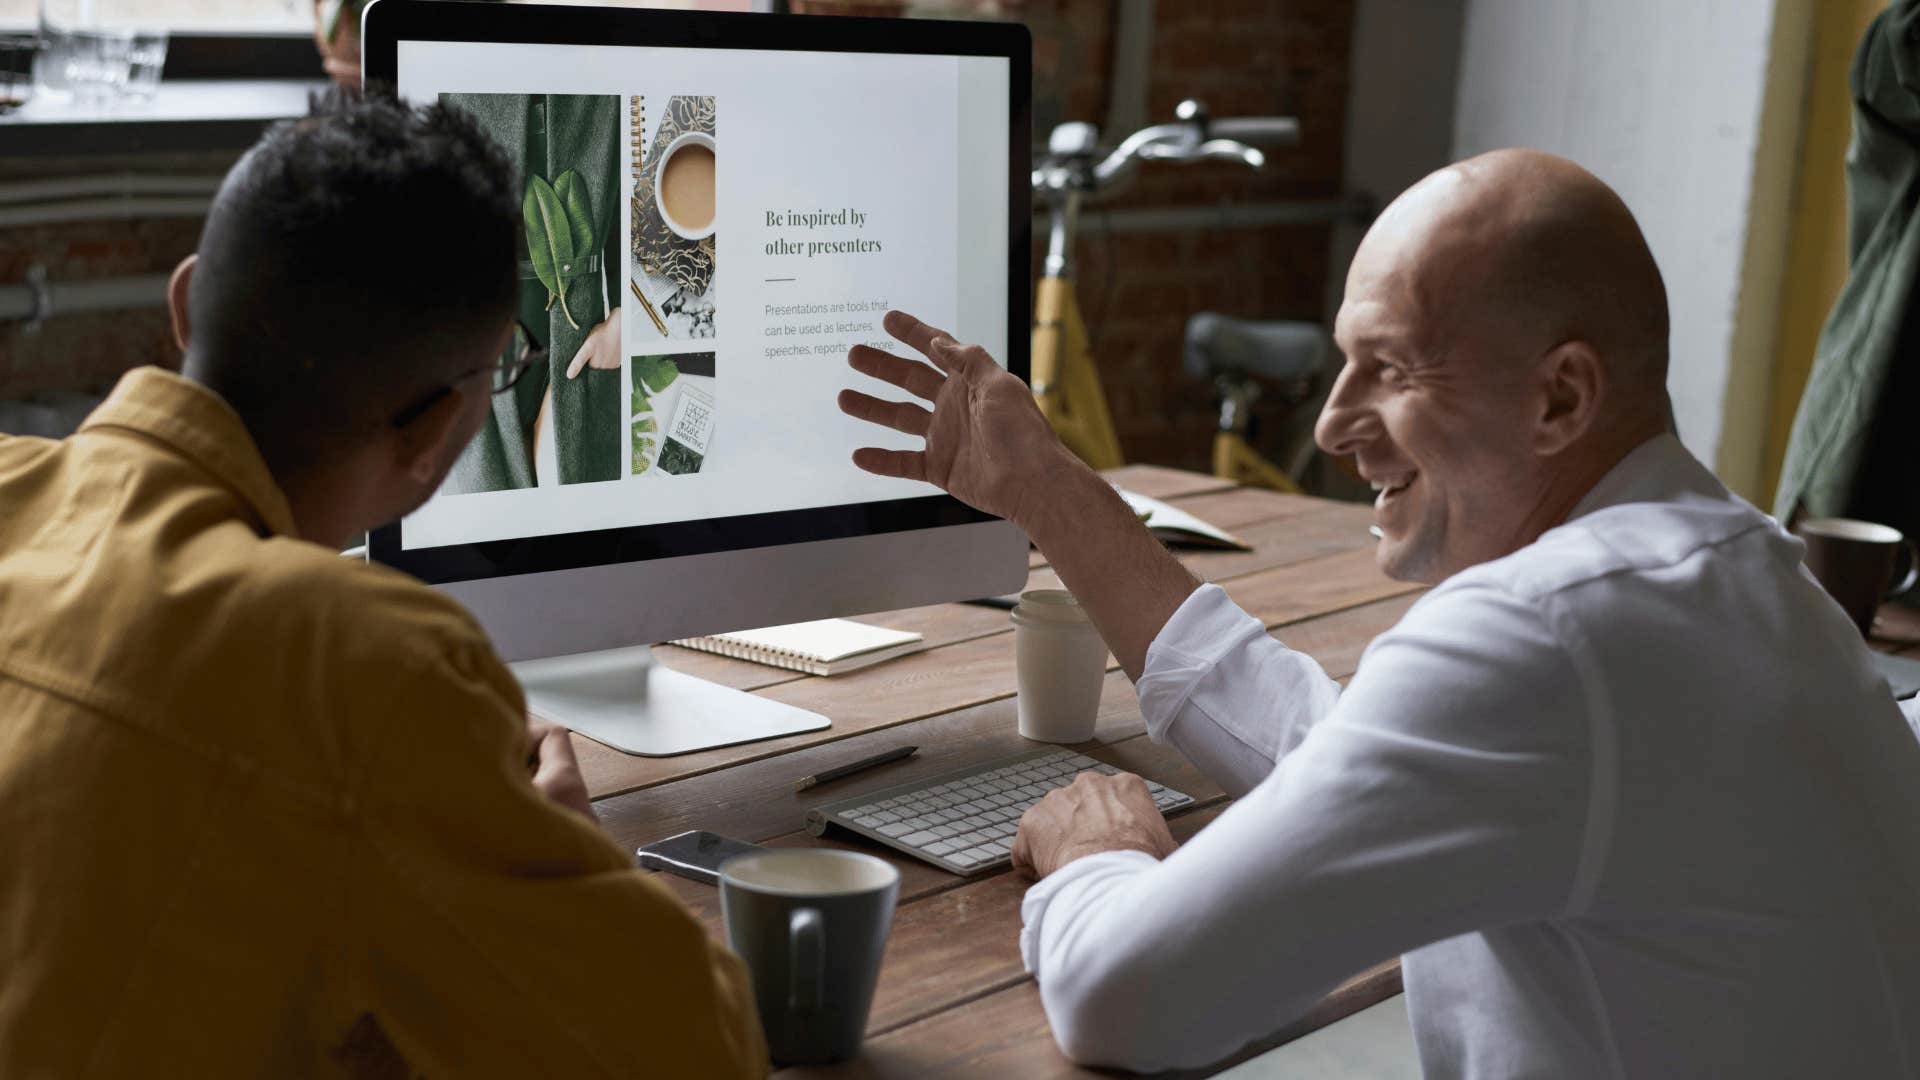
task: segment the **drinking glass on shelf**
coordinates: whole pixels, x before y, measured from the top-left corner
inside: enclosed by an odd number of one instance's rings
[[[71,32],[64,73],[66,81],[76,99],[82,103],[98,107],[110,104],[126,84],[130,65],[132,31],[117,29],[85,29]]]
[[[128,71],[122,91],[125,98],[136,103],[147,103],[156,95],[164,66],[168,45],[168,36],[165,31],[137,30],[131,34]]]

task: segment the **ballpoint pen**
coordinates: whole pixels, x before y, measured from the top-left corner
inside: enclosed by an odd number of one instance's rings
[[[909,745],[826,770],[814,775],[805,776],[794,782],[794,791],[804,791],[819,784],[844,777],[879,765],[906,758],[917,751],[917,746]]]

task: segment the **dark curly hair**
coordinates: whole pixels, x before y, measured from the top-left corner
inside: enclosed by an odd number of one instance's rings
[[[331,458],[341,439],[358,437],[420,396],[473,368],[474,353],[502,331],[516,301],[517,176],[506,155],[470,115],[441,105],[411,108],[386,93],[333,90],[313,98],[307,117],[275,124],[229,173],[204,224],[191,291],[188,374],[218,391],[239,412],[277,477]]]

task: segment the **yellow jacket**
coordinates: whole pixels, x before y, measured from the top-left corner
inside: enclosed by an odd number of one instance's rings
[[[211,391],[157,368],[131,372],[72,439],[0,438],[0,1076],[590,1076],[721,1077],[765,1074],[766,1054],[743,967],[597,827],[545,800],[528,781],[523,696],[471,617],[448,598],[406,577],[294,538],[290,510],[237,416]]]

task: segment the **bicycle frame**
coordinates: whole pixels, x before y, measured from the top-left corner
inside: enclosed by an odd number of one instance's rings
[[[1080,199],[1078,192],[1067,192],[1053,202],[1049,249],[1036,292],[1031,340],[1032,389],[1041,410],[1067,447],[1095,469],[1118,468],[1124,461],[1095,363],[1074,287],[1072,247]]]

